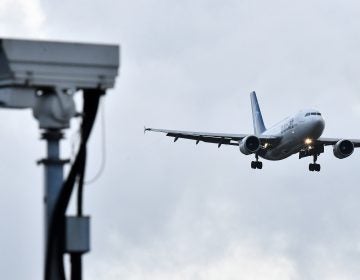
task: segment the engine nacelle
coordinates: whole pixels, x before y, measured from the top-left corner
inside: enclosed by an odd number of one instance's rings
[[[253,135],[251,135],[242,139],[239,144],[239,148],[242,153],[246,155],[253,154],[251,153],[256,153],[260,148],[260,142],[259,138]]]
[[[352,142],[348,140],[340,140],[333,146],[333,150],[334,156],[340,159],[346,158],[352,154],[354,150],[354,146]]]

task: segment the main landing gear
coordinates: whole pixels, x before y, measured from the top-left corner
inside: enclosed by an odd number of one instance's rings
[[[252,161],[251,164],[251,168],[254,169],[262,169],[263,164],[262,163],[262,162],[258,160],[258,156],[256,153],[255,158],[256,156],[256,161]]]
[[[315,171],[319,172],[321,168],[320,164],[318,164],[316,163],[317,159],[317,155],[314,155],[314,162],[309,164],[309,171]]]

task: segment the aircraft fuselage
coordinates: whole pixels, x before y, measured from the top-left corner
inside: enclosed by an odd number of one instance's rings
[[[325,126],[324,120],[318,111],[309,109],[310,110],[302,110],[295,115],[287,118],[263,132],[261,135],[276,135],[281,137],[280,143],[273,148],[266,149],[262,152],[259,152],[259,156],[268,160],[282,160],[292,155],[309,146],[309,142],[317,139],[321,136]]]

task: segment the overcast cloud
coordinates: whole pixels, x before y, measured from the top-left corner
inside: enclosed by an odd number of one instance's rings
[[[305,0],[301,1],[204,1],[165,1],[157,0],[115,1],[111,0],[99,1],[0,0],[0,36],[24,38],[116,43],[121,45],[121,72],[115,89],[108,92],[105,102],[107,153],[106,169],[100,180],[86,188],[85,210],[92,218],[92,251],[85,258],[85,279],[270,279],[283,280],[312,279],[358,279],[360,268],[359,174],[358,170],[359,150],[348,159],[337,160],[329,147],[319,159],[323,170],[319,173],[307,172],[309,159],[298,160],[296,155],[280,163],[264,161],[263,170],[252,170],[250,166],[251,156],[244,156],[234,147],[218,148],[214,145],[181,140],[175,143],[160,134],[143,134],[143,126],[202,131],[252,133],[252,125],[249,92],[256,89],[265,122],[269,126],[302,108],[314,107],[321,111],[326,121],[325,137],[359,138],[360,102],[360,4],[356,1]],[[29,111],[17,112],[0,110],[2,131],[0,172],[2,185],[0,200],[1,247],[0,268],[4,279],[40,279],[42,275],[43,248],[42,169],[34,163],[45,154],[44,143],[40,142],[37,125]],[[88,177],[92,177],[99,168],[101,157],[100,121],[91,138]],[[63,143],[63,157],[69,157],[71,136],[76,128],[76,122]]]

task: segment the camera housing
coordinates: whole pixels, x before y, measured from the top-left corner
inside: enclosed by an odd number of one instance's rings
[[[40,128],[50,129],[65,128],[69,127],[69,121],[75,114],[75,105],[73,99],[73,94],[80,90],[90,94],[97,90],[104,92],[108,89],[113,88],[118,73],[120,54],[120,49],[118,45],[47,41],[12,39],[0,39],[0,108],[32,108],[35,117],[39,120]]]
[[[118,73],[119,61],[119,46],[115,45],[110,45],[41,41],[10,39],[0,39],[0,87],[50,88],[75,89],[107,89],[113,87]]]

